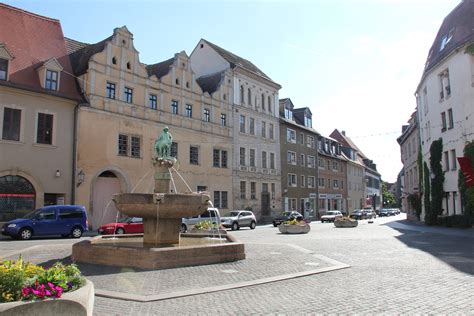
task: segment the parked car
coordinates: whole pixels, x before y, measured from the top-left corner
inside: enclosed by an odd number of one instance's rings
[[[233,230],[237,230],[243,227],[248,227],[251,229],[255,229],[257,220],[253,212],[244,210],[238,210],[230,212],[229,216],[221,217],[221,225],[226,228],[230,228]]]
[[[303,219],[303,215],[296,211],[284,211],[282,214],[274,218],[272,222],[274,227],[276,227],[281,224],[281,223],[289,220],[298,219]]]
[[[397,215],[396,210],[394,209],[388,209],[387,212],[388,212],[388,216],[393,216]]]
[[[371,219],[376,217],[376,214],[371,210],[364,210],[362,211],[363,215],[362,217],[365,219]]]
[[[362,210],[355,210],[350,214],[350,218],[352,218],[357,220],[364,219],[362,218],[366,215],[365,214]]]
[[[182,222],[180,231],[183,233],[187,231],[193,227],[195,225],[200,222],[206,221],[210,221],[214,224],[216,225],[220,225],[221,220],[219,210],[216,208],[208,208],[205,212],[199,215],[192,217],[182,218]]]
[[[325,213],[325,215],[321,216],[321,223],[328,222],[334,222],[336,218],[341,217],[343,216],[341,212],[337,210],[330,210]]]
[[[389,212],[388,209],[381,209],[379,213],[379,216],[382,217],[389,216]]]
[[[75,238],[80,238],[84,231],[88,230],[87,212],[84,206],[76,205],[54,205],[41,208],[34,211],[21,218],[10,221],[4,224],[1,230],[2,234],[14,238],[19,238],[25,240],[31,239],[33,236],[60,235],[64,237],[71,236]]]
[[[131,234],[142,233],[144,232],[143,223],[143,219],[138,217],[125,217],[118,221],[119,222],[105,224],[100,226],[97,233],[104,235],[109,234]]]

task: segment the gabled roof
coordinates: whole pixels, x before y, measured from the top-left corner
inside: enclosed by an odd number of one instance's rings
[[[433,68],[444,58],[461,46],[469,42],[474,40],[474,0],[464,0],[446,16],[429,51],[424,70],[422,80],[426,74],[428,72]]]
[[[173,57],[169,59],[162,62],[146,66],[146,69],[149,76],[156,75],[157,78],[161,79],[161,78],[169,73],[170,69],[174,62],[176,57]]]
[[[367,158],[364,154],[355,144],[349,137],[345,135],[345,132],[340,133],[338,129],[335,129],[330,135],[330,136],[338,141],[346,147],[352,148],[354,150],[364,159],[368,159]]]
[[[87,46],[91,45],[91,44],[80,42],[76,40],[66,37],[65,37],[67,53],[70,54],[74,52]]]
[[[201,88],[203,92],[207,92],[211,94],[218,90],[221,83],[224,77],[224,72],[226,71],[223,71],[204,76],[199,77],[196,81],[199,85]]]
[[[229,63],[232,69],[239,66],[249,71],[259,75],[264,78],[268,80],[272,81],[268,76],[251,62],[228,51],[204,39],[201,39],[211,47],[223,58]]]
[[[74,71],[74,75],[78,76],[82,75],[87,72],[88,66],[89,61],[92,56],[104,50],[106,42],[112,40],[113,35],[97,43],[93,44],[88,44],[83,43],[81,44],[86,45],[70,54],[70,58]],[[79,43],[81,42],[76,42]]]
[[[0,40],[14,57],[9,63],[9,80],[1,83],[1,84],[59,96],[77,100],[79,100],[80,96],[77,90],[75,80],[71,75],[73,71],[69,60],[62,30],[59,20],[53,19],[35,14],[13,7],[0,3]],[[51,91],[43,89],[40,83],[37,68],[54,57],[63,69],[60,79],[59,91]]]

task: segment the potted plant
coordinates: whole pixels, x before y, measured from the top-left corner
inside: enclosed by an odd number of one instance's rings
[[[294,219],[286,221],[279,225],[279,231],[283,234],[299,234],[308,233],[310,230],[310,225],[305,221],[301,218],[299,219]]]
[[[335,219],[334,223],[335,227],[342,228],[358,227],[358,221],[349,217],[339,217]]]
[[[94,288],[92,283],[84,278],[77,266],[73,264],[67,265],[58,262],[48,269],[42,267],[25,261],[20,257],[16,260],[6,260],[0,261],[0,314],[4,313],[12,315],[21,314],[60,314],[67,310],[68,313],[81,315],[92,315],[92,311],[94,300]]]

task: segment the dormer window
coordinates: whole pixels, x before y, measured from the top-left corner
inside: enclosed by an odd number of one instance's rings
[[[453,27],[449,32],[442,37],[439,51],[442,51],[451,40],[453,37],[455,29]]]
[[[304,118],[304,122],[305,126],[311,128],[312,126],[312,120],[311,115],[310,117],[307,113]]]
[[[4,59],[0,59],[0,80],[7,80],[8,66],[8,60]]]
[[[293,114],[291,110],[287,108],[285,108],[285,118],[289,120],[293,120]]]
[[[45,89],[50,90],[57,91],[58,89],[58,71],[46,70],[46,74]]]

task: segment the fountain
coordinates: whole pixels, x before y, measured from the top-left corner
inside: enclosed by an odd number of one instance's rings
[[[209,204],[210,196],[205,193],[188,192],[182,193],[170,193],[171,170],[177,159],[170,157],[172,138],[167,126],[155,143],[155,152],[156,156],[152,159],[155,170],[154,181],[154,193],[121,193],[114,195],[113,200],[117,208],[120,212],[129,216],[142,217],[144,226],[144,235],[135,235],[97,236],[90,240],[82,241],[73,245],[72,254],[72,259],[77,262],[149,269],[159,269],[234,261],[245,259],[244,245],[229,234],[218,234],[217,239],[214,232],[194,234],[180,234],[181,218],[195,216],[205,212]]]

